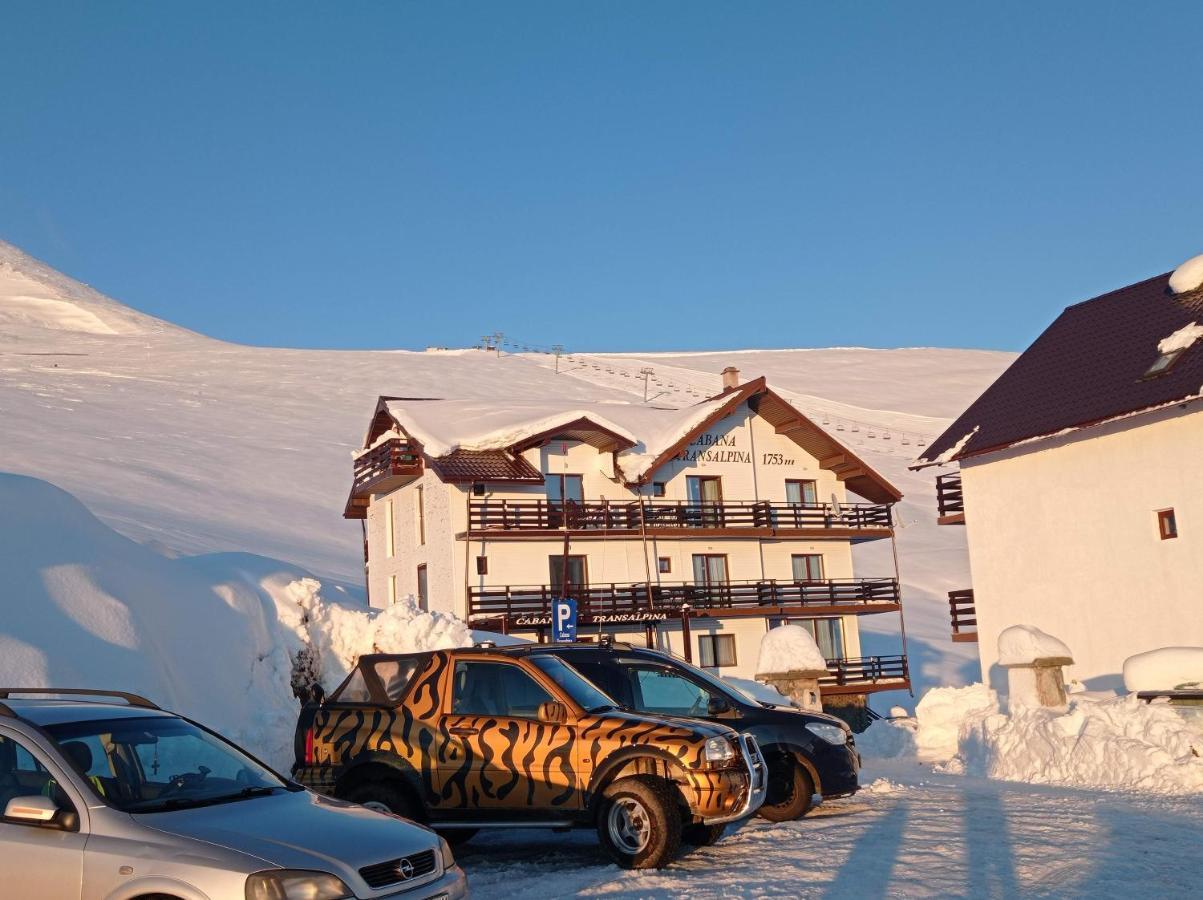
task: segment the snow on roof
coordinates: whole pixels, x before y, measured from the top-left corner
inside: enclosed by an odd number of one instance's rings
[[[508,448],[538,435],[553,431],[584,419],[629,441],[633,446],[619,454],[619,466],[628,480],[635,480],[645,474],[657,457],[700,424],[730,398],[720,397],[682,409],[670,409],[623,402],[573,402],[559,405],[553,401],[522,401],[501,403],[483,400],[384,400],[384,406],[403,431],[420,443],[427,454],[442,458],[456,450],[492,450]]]
[[[999,666],[1029,665],[1039,659],[1067,658],[1072,659],[1072,654],[1069,648],[1060,640],[1031,625],[1020,624],[1008,627],[1001,632],[998,639]]]
[[[1165,355],[1188,349],[1199,339],[1203,336],[1203,327],[1196,322],[1192,322],[1188,325],[1184,326],[1159,342],[1158,347],[1159,352]]]
[[[1203,286],[1203,253],[1184,262],[1170,275],[1168,285],[1171,291],[1176,294],[1187,293]]]

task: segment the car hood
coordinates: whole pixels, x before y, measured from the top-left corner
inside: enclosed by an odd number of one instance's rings
[[[710,720],[665,714],[645,713],[614,709],[603,714],[607,720],[624,720],[634,726],[646,725],[650,727],[656,725],[668,725],[691,732],[693,737],[709,738],[720,735],[735,736],[735,730],[727,725]]]
[[[195,839],[257,857],[272,866],[319,870],[337,874],[350,884],[357,880],[359,868],[431,849],[438,853],[438,840],[432,831],[405,820],[300,790],[193,809],[134,815],[139,823],[179,837]]]

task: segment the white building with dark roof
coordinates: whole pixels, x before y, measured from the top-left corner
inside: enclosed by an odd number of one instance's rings
[[[869,692],[909,688],[907,656],[862,657],[858,617],[902,612],[897,572],[854,573],[851,547],[860,541],[893,540],[893,506],[902,496],[880,474],[768,387],[763,378],[740,385],[736,370],[727,370],[722,393],[682,410],[631,403],[517,402],[500,406],[481,401],[380,398],[354,467],[354,483],[344,514],[362,521],[370,603],[379,607],[411,594],[428,608],[454,612],[476,627],[541,640],[549,639],[553,598],[571,596],[578,602],[581,638],[603,634],[668,649],[723,675],[753,676],[760,639],[769,627],[786,620],[809,627],[830,663],[826,696],[859,702]]]

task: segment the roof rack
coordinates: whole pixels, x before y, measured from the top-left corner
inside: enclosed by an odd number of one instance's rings
[[[0,688],[0,701],[9,699],[14,694],[109,697],[125,700],[132,707],[158,710],[161,708],[148,699],[139,695],[122,691],[111,691],[71,688]],[[18,718],[17,714],[6,704],[0,702],[0,715],[12,718]]]

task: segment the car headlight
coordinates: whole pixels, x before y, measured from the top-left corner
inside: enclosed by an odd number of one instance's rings
[[[439,841],[443,867],[444,870],[448,870],[455,866],[455,859],[450,845],[448,841],[440,836]]]
[[[812,722],[806,724],[806,728],[813,734],[832,745],[839,746],[846,744],[847,740],[847,734],[844,729],[838,726],[824,723]]]
[[[735,750],[730,740],[724,736],[716,736],[708,739],[705,744],[704,753],[706,760],[713,763],[726,762],[732,760],[735,755]]]
[[[281,869],[259,872],[248,877],[245,889],[246,900],[340,900],[353,897],[352,893],[339,878],[331,874],[315,871]]]

